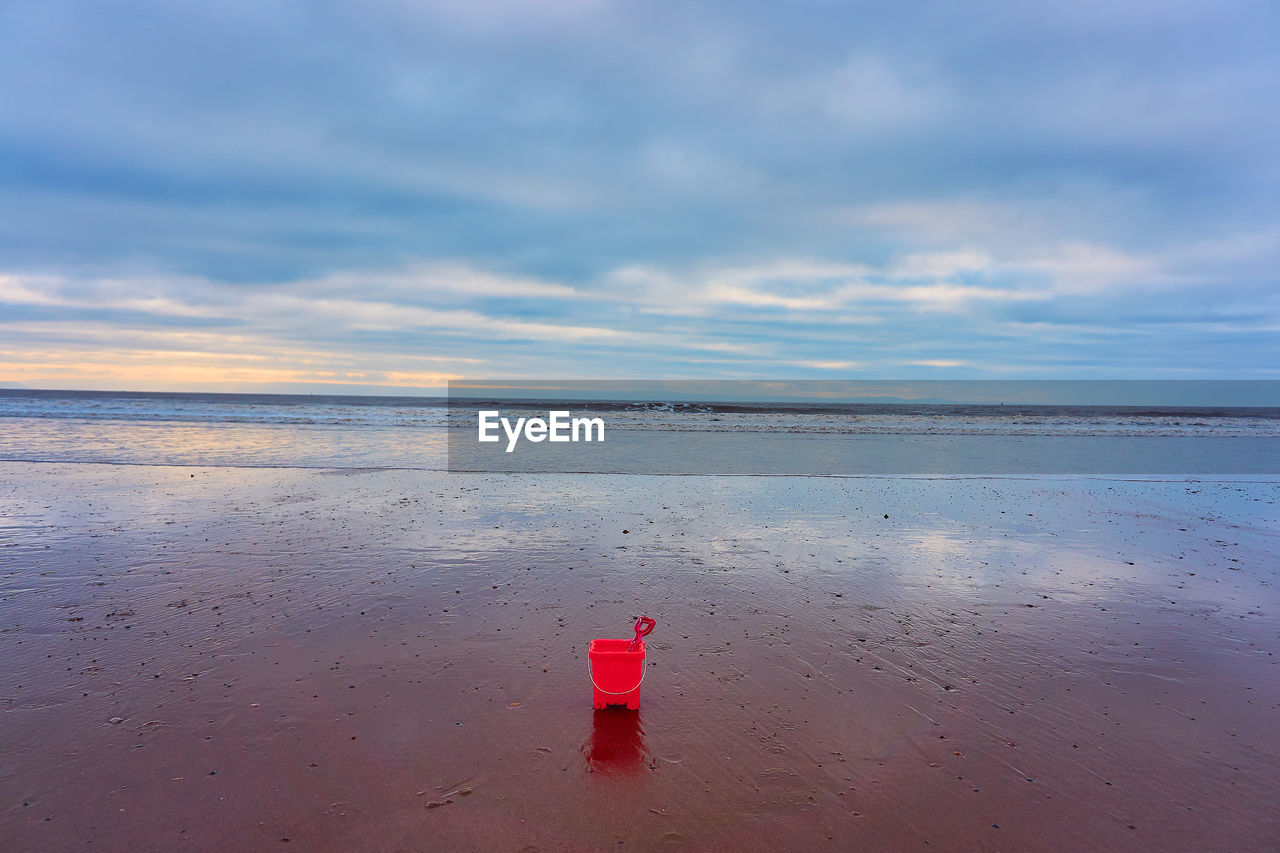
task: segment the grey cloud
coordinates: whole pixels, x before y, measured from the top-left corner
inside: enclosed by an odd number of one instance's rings
[[[426,323],[466,357],[519,360],[535,345],[507,333],[566,326],[635,333],[610,344],[562,334],[558,349],[538,344],[539,364],[560,366],[611,353],[610,367],[633,370],[716,352],[724,364],[801,371],[830,363],[926,371],[950,364],[1062,369],[1107,368],[1273,371],[1277,245],[1280,64],[1273,53],[1280,11],[1268,3],[927,3],[907,10],[877,3],[397,2],[293,4],[51,1],[0,6],[0,150],[0,275],[55,275],[65,290],[104,279],[157,282],[177,303],[227,308],[220,322],[250,322],[236,305],[287,292],[304,304],[378,300]],[[257,335],[350,350],[370,363],[399,347],[436,345],[400,330],[356,330],[318,308],[312,329],[259,318]],[[181,325],[173,315],[116,306],[92,287],[76,305],[7,304],[9,322],[95,321],[121,330]],[[867,271],[818,282],[799,274],[714,290],[712,279],[727,272],[799,261]],[[986,257],[978,268],[901,271],[913,258]],[[451,286],[413,278],[412,269],[445,270]],[[1141,355],[1111,342],[1142,334]],[[948,293],[947,317],[922,309]],[[637,268],[656,273],[646,284],[625,277]]]

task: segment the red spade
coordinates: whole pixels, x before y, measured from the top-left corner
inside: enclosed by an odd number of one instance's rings
[[[652,632],[656,624],[655,620],[648,617],[642,616],[635,622],[635,635],[628,647],[627,651],[634,652],[640,643],[642,637],[646,636]]]

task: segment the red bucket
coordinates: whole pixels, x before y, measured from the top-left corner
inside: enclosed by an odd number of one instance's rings
[[[609,705],[625,704],[629,710],[638,710],[641,684],[644,678],[646,649],[642,638],[637,642],[630,639],[593,639],[588,647],[589,671],[593,686],[593,704],[595,709],[603,709]],[[637,646],[634,650],[629,650],[633,643]]]

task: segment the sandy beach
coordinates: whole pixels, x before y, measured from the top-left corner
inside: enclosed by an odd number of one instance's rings
[[[685,3],[626,0],[458,0],[192,3],[0,2],[0,853],[552,853],[670,850],[695,853],[1280,853],[1280,110],[1280,2]],[[657,625],[623,675],[600,672],[646,617]]]
[[[1275,591],[1279,484],[1236,480],[801,478],[512,475],[0,463],[0,721],[0,832],[10,850],[443,849],[950,849],[1268,850],[1280,843],[1280,676]],[[657,619],[639,714],[592,711],[585,650],[592,637],[626,635],[641,612]]]

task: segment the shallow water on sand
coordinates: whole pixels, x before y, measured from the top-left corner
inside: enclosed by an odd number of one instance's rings
[[[1280,685],[1276,558],[1280,486],[1273,482],[1046,479],[814,479],[450,474],[418,471],[274,470],[0,463],[0,830],[15,849],[261,849],[289,840],[308,849],[583,849],[628,847],[898,849],[1274,849],[1280,832],[1272,804],[1280,793]],[[585,646],[595,636],[624,636],[640,612],[657,618],[640,713],[592,712]]]

